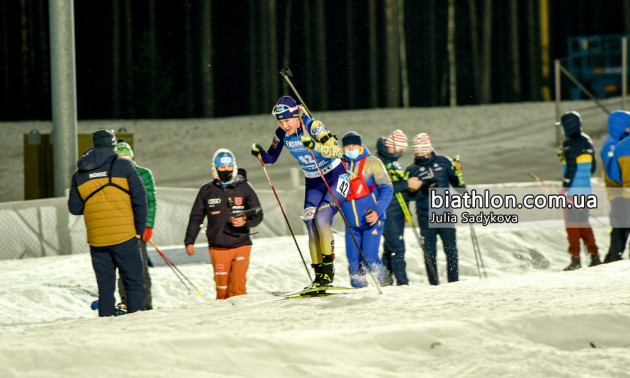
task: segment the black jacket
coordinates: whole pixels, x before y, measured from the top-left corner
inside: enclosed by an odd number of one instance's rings
[[[230,213],[259,207],[260,203],[254,190],[245,177],[244,171],[239,168],[239,173],[234,181],[225,187],[216,179],[203,185],[200,189],[193,205],[190,216],[185,238],[184,245],[194,244],[206,216],[208,217],[208,221],[206,233],[210,247],[225,248],[233,248],[252,244],[249,234],[249,228],[254,227],[261,223],[263,216],[262,211],[248,218],[245,226],[238,228],[233,227],[229,221]]]

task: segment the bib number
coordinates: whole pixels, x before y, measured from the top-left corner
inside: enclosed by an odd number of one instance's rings
[[[346,198],[347,198],[349,192],[350,186],[347,175],[345,173],[338,178],[336,190]]]

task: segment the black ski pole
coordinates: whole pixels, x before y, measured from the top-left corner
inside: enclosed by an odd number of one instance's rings
[[[427,270],[427,277],[429,274],[429,269],[434,277],[438,280],[438,276],[434,265],[430,262],[424,243],[424,238],[420,235],[413,222],[413,218],[407,205],[402,196],[401,192],[397,192],[395,195],[404,214],[404,219],[411,227],[415,237],[423,252],[424,259]],[[436,266],[437,264],[437,255],[436,257]]]
[[[259,152],[258,157],[260,162],[262,166],[274,194],[276,198],[282,213],[293,239],[299,254],[303,262],[306,271],[309,277],[309,286],[313,281],[313,280],[302,253],[298,244],[296,238],[283,207],[279,198],[266,167],[265,163],[263,162],[261,154]]]
[[[190,292],[190,289],[186,283],[182,280],[182,277],[193,287],[197,295],[201,295],[201,291],[189,280],[187,276],[184,275],[170,259],[161,251],[158,248],[153,242],[149,241],[148,241],[155,249],[176,274],[180,280],[184,285]]]
[[[471,240],[472,240],[473,248],[475,255],[479,277],[482,278],[481,272],[483,272],[484,277],[487,278],[487,274],[485,269],[485,265],[483,261],[476,233],[472,224],[470,224]]]
[[[311,149],[307,148],[315,164],[322,179],[336,206],[340,215],[344,221],[345,225],[355,244],[365,265],[370,273],[379,294],[383,293],[371,267],[367,261],[361,248],[350,228],[349,224],[341,209],[341,208],[332,191]],[[287,81],[309,115],[310,117],[310,112],[302,99],[290,80],[288,74],[292,75],[290,70],[288,68],[285,70],[281,70],[280,73]],[[304,125],[302,123],[302,127],[306,133]]]

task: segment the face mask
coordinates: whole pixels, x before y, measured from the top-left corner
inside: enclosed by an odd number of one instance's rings
[[[344,150],[345,155],[350,159],[352,160],[356,159],[359,155],[359,149],[355,149],[357,150],[350,150],[352,151],[346,150]]]
[[[220,181],[224,182],[228,182],[231,178],[232,177],[233,171],[221,171],[217,170],[217,171]]]
[[[400,152],[396,152],[392,154],[392,156],[394,159],[398,159],[403,156],[401,155],[403,154],[402,151],[398,151]]]
[[[414,159],[417,164],[422,164],[427,162],[431,159],[431,155],[429,154],[422,156],[416,156],[415,159]]]

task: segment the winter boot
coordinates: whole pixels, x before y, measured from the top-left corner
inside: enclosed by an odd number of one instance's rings
[[[591,264],[590,262],[589,267],[591,267],[596,266],[601,264],[601,262],[598,254],[596,255],[591,255]]]
[[[572,255],[571,259],[571,263],[563,270],[566,271],[573,271],[581,268],[580,258],[578,257],[573,257]]]
[[[621,254],[614,252],[609,251],[605,257],[604,262],[605,263],[609,263],[617,261],[621,259]]]

